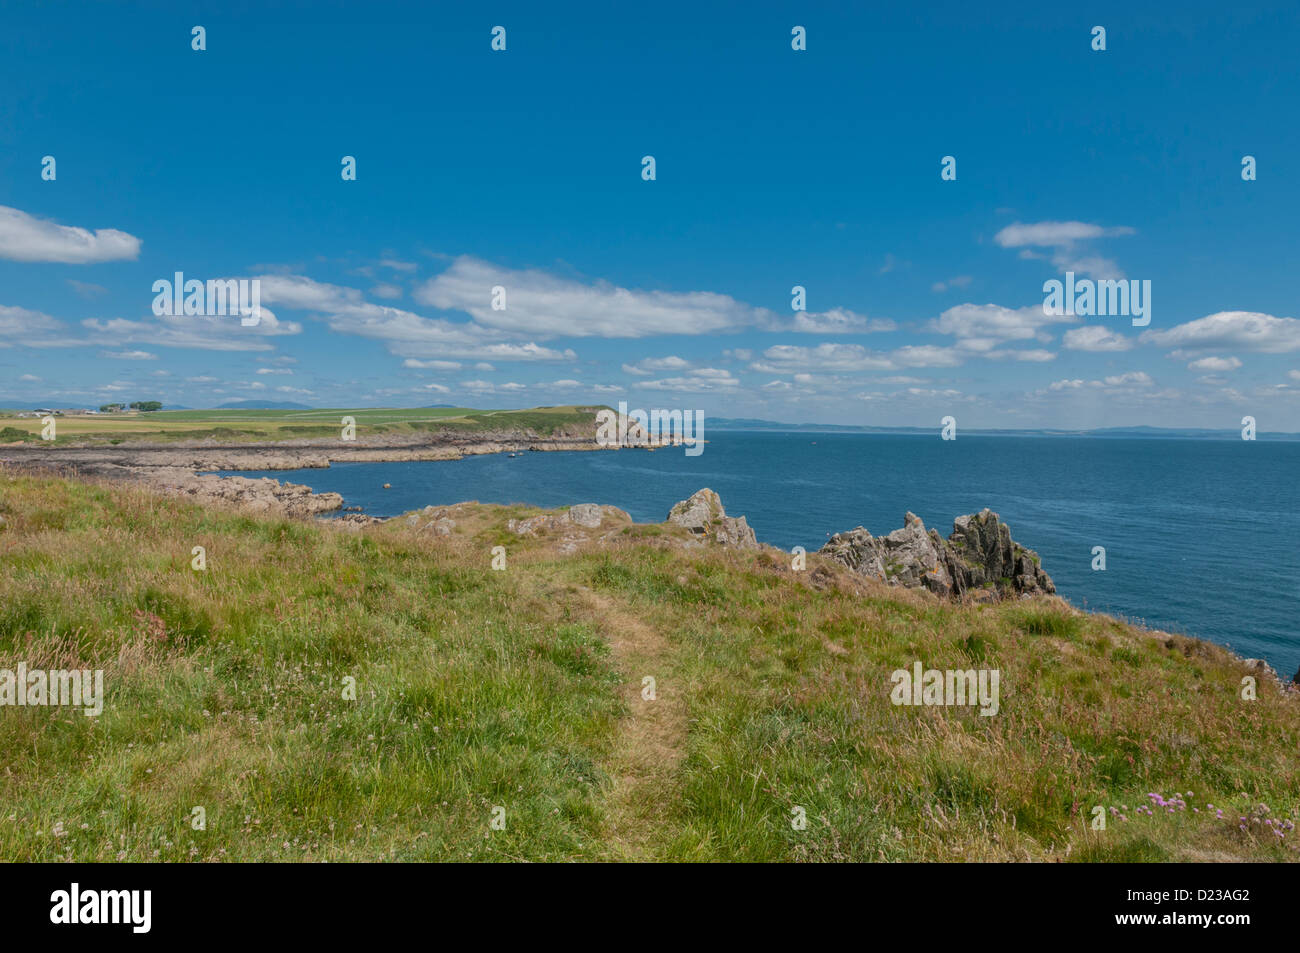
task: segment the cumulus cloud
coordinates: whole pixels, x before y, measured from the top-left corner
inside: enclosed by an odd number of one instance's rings
[[[1089,253],[1080,245],[1100,238],[1134,235],[1134,229],[1124,226],[1109,228],[1094,224],[1075,221],[1055,222],[1049,221],[1036,223],[1014,223],[1003,228],[994,236],[994,241],[1003,248],[1021,248],[1021,257],[1036,258],[1043,257],[1032,249],[1039,248],[1047,249],[1053,265],[1062,271],[1072,271],[1097,278],[1123,278],[1123,272],[1113,260]]]
[[[1100,380],[1065,379],[1052,382],[1048,387],[1048,391],[1067,391],[1089,389],[1110,393],[1131,392],[1136,389],[1145,389],[1153,386],[1154,382],[1146,372],[1135,371],[1106,377]]]
[[[634,338],[672,334],[698,335],[734,330],[757,322],[759,311],[724,294],[697,292],[634,291],[602,281],[587,284],[533,269],[516,271],[465,255],[454,260],[446,271],[420,285],[413,294],[416,301],[443,310],[462,310],[483,326],[544,338],[555,337],[579,337]],[[506,309],[492,310],[493,287],[506,288]]]
[[[462,365],[461,362],[445,360],[432,360],[406,359],[403,363],[403,367],[415,369],[427,369],[448,371],[461,369]]]
[[[280,321],[268,307],[261,307],[259,324],[244,327],[238,319],[177,315],[152,316],[139,322],[123,319],[87,319],[80,323],[90,333],[91,343],[104,344],[136,343],[167,347],[222,351],[268,351],[274,348],[267,338],[301,333],[302,327],[297,322]]]
[[[873,319],[842,308],[835,308],[821,313],[803,312],[795,312],[793,326],[787,329],[769,326],[770,330],[790,330],[800,333],[829,334],[855,334],[894,331],[897,325],[890,319]]]
[[[938,333],[954,336],[960,340],[977,342],[970,349],[979,349],[978,342],[985,340],[997,342],[1036,340],[1043,344],[1052,338],[1044,329],[1047,325],[1073,322],[1077,317],[1069,315],[1044,315],[1042,305],[1013,309],[989,303],[981,305],[965,303],[948,309],[927,324],[927,328]]]
[[[0,258],[22,262],[41,262],[71,264],[82,264],[121,260],[134,260],[139,256],[141,240],[127,233],[113,229],[88,230],[84,228],[62,225],[35,217],[15,208],[0,206]]]
[[[723,333],[747,328],[821,334],[854,334],[893,330],[896,325],[887,319],[872,319],[841,307],[823,312],[795,312],[786,319],[770,309],[755,307],[725,294],[706,291],[677,292],[628,289],[603,280],[587,282],[561,277],[536,269],[510,269],[469,256],[460,256],[441,274],[424,282],[414,292],[415,301],[442,310],[468,313],[478,325],[542,340],[558,337],[638,338],[665,335],[697,335]],[[505,309],[492,309],[494,287],[505,288]]]
[[[691,364],[683,358],[676,356],[667,356],[659,358],[644,358],[634,364],[623,363],[622,370],[626,373],[636,376],[651,376],[656,373],[667,371],[681,371],[689,368]]]
[[[825,343],[812,347],[785,345],[774,345],[764,350],[762,356],[763,360],[753,365],[752,369],[764,372],[783,373],[796,369],[809,368],[842,371],[892,370],[897,366],[886,356],[858,345],[831,343]]]
[[[366,301],[358,289],[319,282],[298,275],[265,275],[260,278],[263,300],[285,307],[322,314],[332,331],[381,340],[392,354],[414,358],[494,358],[507,361],[546,361],[569,360],[577,357],[571,349],[555,350],[534,343],[508,340],[517,336],[496,328],[487,328],[471,322],[456,322],[429,318],[400,309]]]
[[[512,393],[526,389],[526,385],[515,382],[510,382],[499,384],[484,380],[471,380],[459,382],[460,389],[479,395],[486,394],[494,394],[499,392]]]
[[[1093,352],[1116,352],[1130,350],[1134,344],[1133,339],[1118,333],[1104,326],[1092,325],[1068,330],[1064,335],[1063,344],[1066,349]]]
[[[1188,365],[1189,369],[1216,372],[1223,372],[1239,369],[1242,365],[1242,361],[1235,357],[1228,357],[1209,356],[1192,361]]]
[[[4,343],[4,339],[13,338],[18,343],[31,345],[42,342],[59,343],[66,338],[66,329],[61,321],[45,313],[18,307],[0,305],[0,343]]]
[[[702,393],[732,390],[740,386],[740,381],[733,377],[726,369],[701,368],[689,371],[686,375],[650,381],[643,381],[636,384],[637,389],[691,393]]]
[[[1254,312],[1229,311],[1219,312],[1164,330],[1150,330],[1143,332],[1140,338],[1141,342],[1177,348],[1174,357],[1192,356],[1198,351],[1227,349],[1267,353],[1285,353],[1300,350],[1300,320]]]

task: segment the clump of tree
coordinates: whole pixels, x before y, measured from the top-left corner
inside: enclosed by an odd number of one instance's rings
[[[112,413],[121,412],[123,409],[123,405],[119,403],[109,404],[101,405],[99,409],[101,413]]]
[[[142,412],[149,412],[161,410],[163,403],[156,401],[137,401],[130,404],[130,408],[138,410]]]

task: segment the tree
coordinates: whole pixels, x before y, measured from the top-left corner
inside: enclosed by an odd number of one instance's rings
[[[150,412],[160,410],[163,406],[161,402],[155,401],[138,401],[130,403],[130,408],[145,412]]]
[[[99,409],[101,413],[108,413],[122,411],[122,405],[117,403],[109,404],[102,405]]]

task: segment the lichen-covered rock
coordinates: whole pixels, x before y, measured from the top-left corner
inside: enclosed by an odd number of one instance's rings
[[[567,512],[569,521],[577,525],[588,528],[596,528],[600,526],[604,516],[603,508],[598,504],[590,503],[583,503],[571,507]]]
[[[621,509],[613,506],[590,503],[576,505],[561,513],[548,513],[525,519],[510,519],[507,523],[507,528],[519,536],[536,535],[540,532],[554,532],[577,526],[588,529],[599,528],[606,519],[611,519],[617,522],[631,522],[631,516]]]
[[[757,549],[758,545],[754,532],[744,516],[732,517],[727,516],[719,496],[708,487],[696,492],[689,498],[674,505],[667,516],[667,522],[682,526],[698,537],[721,545],[744,549]]]
[[[1054,584],[1042,569],[1037,554],[1012,541],[1009,528],[988,508],[979,513],[956,518],[953,532],[946,541],[934,529],[927,532],[920,518],[909,512],[904,518],[904,527],[878,539],[862,527],[833,536],[822,549],[821,553],[864,575],[909,588],[925,588],[940,595],[961,598],[967,595],[984,600],[991,594],[1002,596],[1055,592]]]

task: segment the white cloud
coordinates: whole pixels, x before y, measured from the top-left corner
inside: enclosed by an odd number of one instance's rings
[[[740,386],[740,381],[733,377],[726,369],[703,368],[689,371],[686,375],[658,380],[638,382],[635,386],[639,389],[693,393],[701,393],[731,390]]]
[[[23,262],[46,262],[70,264],[81,264],[121,260],[134,260],[139,256],[141,240],[116,229],[87,230],[83,228],[61,225],[51,221],[39,219],[15,208],[0,206],[0,258]]]
[[[1123,273],[1115,262],[1106,258],[1084,252],[1078,245],[1100,238],[1133,235],[1134,229],[1123,226],[1109,228],[1094,224],[1075,221],[1057,222],[1028,223],[1016,222],[1003,228],[995,235],[994,241],[1003,248],[1022,248],[1021,258],[1038,258],[1032,248],[1047,248],[1051,250],[1051,262],[1062,271],[1072,271],[1098,278],[1123,278]]]
[[[441,274],[422,283],[412,295],[417,302],[440,309],[467,312],[478,325],[515,335],[526,334],[542,340],[557,337],[639,338],[666,335],[697,335],[719,333],[754,327],[769,331],[832,334],[893,330],[893,321],[872,319],[840,307],[821,313],[796,312],[787,320],[771,310],[750,305],[725,294],[706,291],[676,292],[628,289],[602,280],[586,282],[556,276],[537,269],[510,269],[468,256],[460,256]],[[506,308],[494,311],[492,289],[499,286],[506,290]]]
[[[1041,343],[1051,339],[1043,329],[1045,325],[1073,322],[1077,318],[1069,315],[1045,315],[1041,305],[1012,309],[989,303],[982,305],[965,303],[948,309],[927,324],[928,329],[943,334],[952,335],[961,341],[986,339],[997,342],[1021,340],[1037,340]],[[979,350],[978,344],[967,346],[973,350]]]
[[[819,313],[805,312],[795,312],[793,326],[788,329],[799,333],[830,334],[850,334],[894,331],[897,325],[890,319],[872,319],[843,308],[835,308],[828,311]],[[771,327],[772,330],[784,330],[783,328]]]
[[[483,327],[472,323],[427,318],[407,311],[366,301],[357,289],[323,283],[301,276],[266,275],[260,278],[263,299],[281,306],[323,314],[332,331],[382,340],[391,353],[404,357],[427,358],[474,358],[487,357],[509,361],[547,361],[570,360],[577,357],[571,349],[561,351],[540,346],[535,343],[515,343],[505,340],[512,336],[500,329]]]
[[[99,355],[102,358],[122,360],[156,360],[158,356],[149,352],[138,350],[131,351],[111,352],[105,351],[101,351]]]
[[[859,345],[832,343],[824,343],[813,347],[786,345],[775,345],[768,348],[762,353],[763,361],[753,365],[752,369],[772,373],[785,373],[792,370],[807,368],[842,371],[892,370],[897,366],[880,352],[871,351]]]
[[[448,371],[461,369],[463,365],[458,361],[406,359],[403,363],[403,367],[415,369],[427,369]],[[491,369],[490,366],[485,369]]]
[[[480,325],[539,337],[579,337],[634,338],[672,334],[698,335],[733,330],[755,323],[760,316],[759,311],[728,296],[711,292],[634,291],[603,281],[587,284],[534,270],[514,270],[462,255],[446,271],[420,285],[413,295],[418,302],[444,310],[458,310],[470,314]],[[498,311],[491,308],[494,286],[506,288],[506,309]]]
[[[503,383],[499,385],[485,380],[471,380],[459,382],[460,389],[476,394],[494,394],[498,392],[515,392],[526,389],[526,385],[514,382]]]
[[[1083,327],[1070,329],[1065,334],[1063,340],[1064,347],[1068,349],[1091,352],[1111,352],[1126,351],[1133,347],[1134,340],[1118,333],[1104,326],[1091,325]]]
[[[286,368],[272,368],[265,367],[257,369],[256,374],[261,375],[293,375],[294,372],[290,369]]]
[[[1216,372],[1222,372],[1236,370],[1242,366],[1242,361],[1235,357],[1228,357],[1208,356],[1188,363],[1189,369]]]
[[[644,358],[634,364],[623,363],[622,370],[626,373],[638,376],[651,376],[656,373],[667,371],[680,371],[688,369],[691,365],[689,361],[677,356],[667,356],[659,358]]]
[[[1136,390],[1150,388],[1155,382],[1144,372],[1136,371],[1106,377],[1100,380],[1064,379],[1053,382],[1048,386],[1048,391],[1063,391],[1080,390],[1086,388],[1109,394],[1118,393],[1130,393]]]
[[[142,321],[132,321],[125,319],[86,319],[80,324],[91,332],[91,341],[78,343],[115,344],[135,343],[176,348],[221,351],[268,351],[274,348],[265,338],[301,334],[302,326],[296,322],[280,321],[268,307],[261,307],[259,324],[244,327],[238,319],[177,315],[152,316]]]
[[[1179,349],[1173,356],[1180,358],[1194,356],[1195,351],[1227,349],[1268,353],[1287,353],[1300,349],[1300,320],[1253,312],[1229,311],[1216,313],[1164,330],[1149,330],[1142,333],[1140,341],[1161,346],[1172,346]]]
[[[67,333],[63,323],[48,314],[19,307],[13,307],[0,305],[0,339],[13,338],[20,344],[36,344],[47,343],[53,346],[67,339],[54,336]]]

